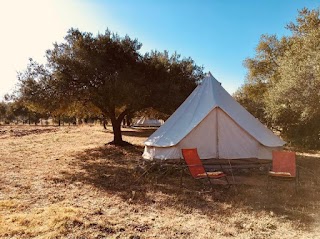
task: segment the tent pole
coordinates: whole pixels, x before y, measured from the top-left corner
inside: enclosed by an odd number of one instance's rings
[[[216,116],[216,156],[218,160],[219,158],[219,130],[218,117],[219,107],[217,107]]]

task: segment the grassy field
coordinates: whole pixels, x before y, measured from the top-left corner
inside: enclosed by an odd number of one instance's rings
[[[319,189],[320,161],[320,152],[298,152],[298,163],[300,167],[301,183],[297,194],[289,182],[272,183],[272,189],[267,189],[265,172],[247,172],[245,176],[264,183],[260,185],[236,185],[228,189],[216,184],[216,190],[211,193],[200,193],[181,189],[179,185],[179,173],[173,168],[162,169],[157,167],[141,178],[146,166],[142,165],[141,155],[143,150],[143,142],[151,132],[128,129],[124,129],[124,139],[134,145],[121,148],[104,144],[112,140],[112,134],[99,126],[59,127],[0,126],[0,238],[128,238],[132,239],[145,238],[308,238],[320,238],[320,193]],[[184,183],[189,185],[189,189],[200,189],[200,185],[185,174]]]

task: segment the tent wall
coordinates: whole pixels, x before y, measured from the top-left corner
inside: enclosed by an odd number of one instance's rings
[[[169,147],[162,147],[146,146],[144,152],[143,157],[147,159],[177,159],[181,158],[181,148],[197,148],[199,153],[200,158],[204,159],[215,158],[227,159],[248,158],[268,159],[272,159],[272,150],[279,149],[279,147],[268,147],[261,144],[254,138],[245,131],[232,119],[225,112],[219,108],[215,108],[184,138],[176,145]]]
[[[272,157],[272,151],[277,150],[275,151],[279,151],[283,149],[283,147],[282,146],[276,147],[268,147],[261,145],[259,145],[258,157],[256,158],[261,159],[270,159],[271,161]]]
[[[186,148],[197,148],[199,155],[202,159],[207,158],[217,158],[217,136],[216,138],[217,132],[217,127],[216,129],[217,121],[217,110],[215,109],[208,114],[199,125],[198,125],[184,138],[176,145],[179,149]],[[179,156],[180,158],[180,153]]]
[[[220,109],[215,109],[218,110],[219,123],[218,132],[219,144],[218,142],[219,148],[219,153],[220,158],[232,159],[241,158],[258,158],[259,147],[260,143],[245,131],[232,119],[225,113]]]
[[[177,147],[149,147],[149,146],[144,148],[143,158],[151,160],[156,159],[164,160],[165,159],[180,159],[181,157],[181,149],[180,149]]]

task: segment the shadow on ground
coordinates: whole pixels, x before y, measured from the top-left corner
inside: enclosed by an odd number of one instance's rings
[[[2,127],[2,129],[0,131],[0,136],[3,135],[7,135],[5,134],[15,137],[21,137],[35,134],[39,134],[46,133],[55,132],[59,130],[59,128],[53,126],[49,128],[47,127],[38,126],[37,128],[33,128],[27,129],[22,126],[20,128],[16,126],[15,127],[14,129],[10,128],[10,126],[5,126],[7,127]]]
[[[145,128],[141,129],[137,128],[129,128],[131,129],[122,128],[121,133],[122,131],[122,135],[126,136],[142,138],[148,137],[157,129],[153,128]],[[113,133],[113,131],[108,129],[103,132],[109,133]]]
[[[150,129],[144,128],[146,129],[133,129],[129,131],[130,130],[122,130],[122,134],[126,136],[141,137],[149,137],[156,129],[152,128],[154,129]]]
[[[63,180],[67,183],[71,183],[75,181],[80,181],[93,186],[109,193],[115,194],[132,203],[143,205],[148,205],[154,203],[158,200],[157,195],[161,194],[163,198],[162,202],[167,206],[172,206],[178,209],[181,208],[185,211],[187,208],[200,210],[204,214],[209,214],[213,210],[218,213],[231,214],[233,209],[228,210],[220,208],[223,202],[229,204],[234,208],[245,208],[245,210],[252,210],[257,212],[266,211],[278,215],[283,218],[298,222],[307,227],[315,221],[313,213],[319,209],[320,193],[318,189],[319,181],[317,176],[320,172],[319,157],[299,157],[298,162],[300,169],[300,185],[298,189],[298,193],[295,193],[294,185],[289,182],[274,182],[267,189],[267,178],[265,174],[251,172],[246,176],[251,177],[256,177],[260,180],[265,180],[265,185],[254,186],[244,185],[236,185],[227,190],[224,186],[217,185],[214,191],[210,193],[201,194],[196,191],[203,189],[203,186],[184,173],[183,178],[184,185],[188,185],[189,190],[185,190],[180,187],[180,172],[175,166],[161,167],[159,165],[151,168],[151,164],[143,164],[141,157],[143,148],[139,146],[134,146],[120,147],[108,145],[103,147],[87,150],[75,156],[72,167],[79,168],[71,173],[63,173]]]

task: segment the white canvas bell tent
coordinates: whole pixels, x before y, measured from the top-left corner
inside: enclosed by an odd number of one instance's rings
[[[163,125],[164,121],[160,119],[154,119],[145,117],[141,117],[141,118],[135,120],[134,124],[132,125],[135,127],[161,127],[159,126]]]
[[[244,108],[237,102],[233,98],[209,72],[198,86],[182,104],[161,127],[157,130],[146,140],[143,158],[148,159],[178,159],[182,157],[181,152],[181,148],[197,148],[200,158],[205,159],[245,159],[249,158],[262,159],[272,159],[272,150],[279,150],[286,143],[277,136],[254,117]]]

